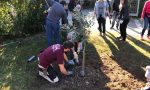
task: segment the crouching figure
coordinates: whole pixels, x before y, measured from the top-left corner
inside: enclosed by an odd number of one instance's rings
[[[65,41],[63,45],[59,44],[55,44],[51,46],[50,46],[44,50],[44,51],[40,53],[38,59],[39,57],[39,65],[38,63],[39,72],[38,72],[40,76],[41,76],[47,80],[52,83],[55,83],[59,81],[59,78],[57,74],[58,74],[53,67],[52,63],[53,64],[54,63],[58,64],[59,69],[61,73],[68,76],[69,74],[69,76],[73,74],[72,72],[66,70],[64,63],[65,59],[66,60],[64,56],[65,56],[65,52],[66,52],[70,51],[71,47],[72,49],[74,45],[72,42],[68,41]]]

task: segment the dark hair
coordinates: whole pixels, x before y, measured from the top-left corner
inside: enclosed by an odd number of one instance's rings
[[[59,3],[62,4],[63,6],[67,5],[66,1],[63,0]]]
[[[69,41],[65,41],[63,44],[63,46],[65,49],[69,48],[69,49],[74,47],[74,46],[73,42]]]

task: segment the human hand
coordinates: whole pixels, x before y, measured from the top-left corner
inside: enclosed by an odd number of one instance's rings
[[[68,71],[68,76],[73,76],[73,71]]]

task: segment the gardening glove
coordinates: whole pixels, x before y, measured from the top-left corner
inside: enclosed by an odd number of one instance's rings
[[[68,71],[68,76],[73,76],[73,71]]]
[[[73,60],[68,60],[68,64],[71,65],[75,65],[75,64]]]

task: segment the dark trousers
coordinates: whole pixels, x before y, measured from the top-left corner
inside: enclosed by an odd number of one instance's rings
[[[125,19],[121,25],[120,23],[120,32],[121,36],[125,42],[126,39],[126,34],[127,36],[126,32],[127,24],[129,23],[129,19]]]
[[[115,23],[115,20],[117,22],[116,27],[120,26],[118,24],[117,18],[118,20],[119,12],[115,11],[113,11],[112,22],[112,26],[110,27],[114,27]]]
[[[149,18],[145,16],[144,19],[144,27],[142,31],[141,36],[143,36],[149,24],[148,35],[146,36],[150,36],[150,18]]]
[[[105,31],[106,27],[105,29],[106,21],[106,19],[102,17],[100,17],[97,19],[99,26],[99,28],[98,28],[100,32],[101,32],[105,33],[106,29]],[[101,26],[102,24],[103,28],[102,30]]]

